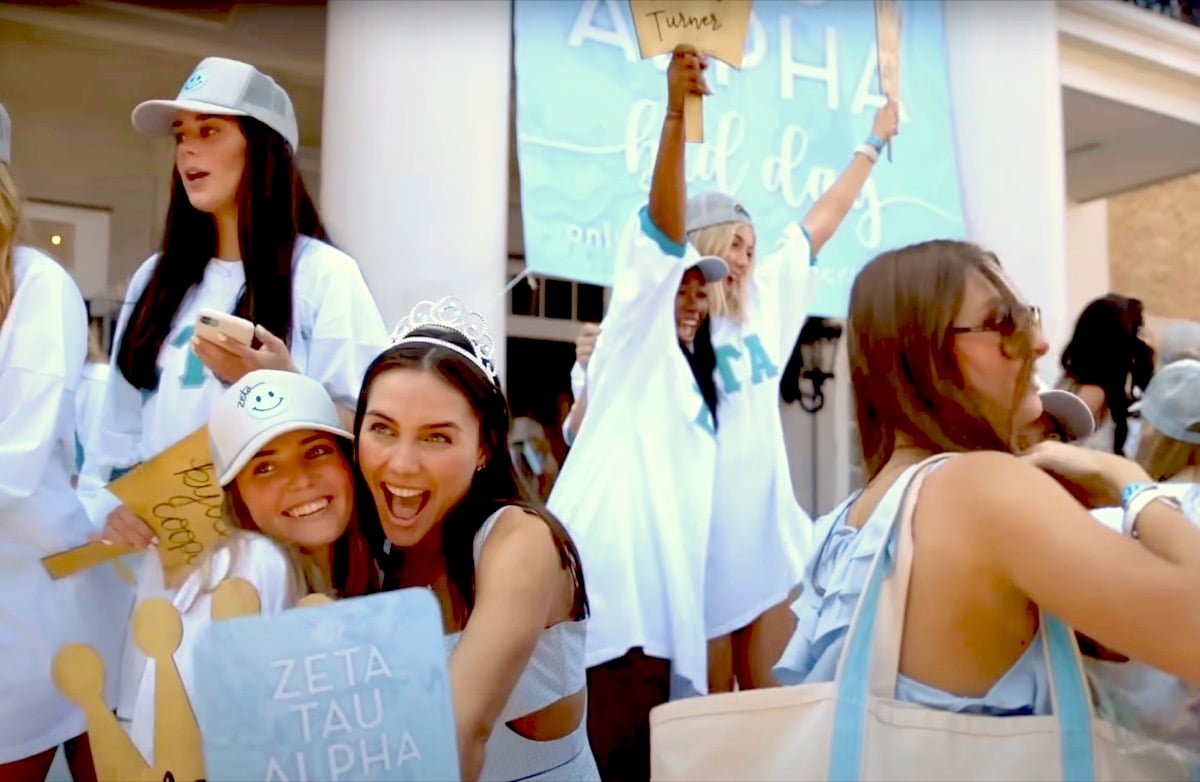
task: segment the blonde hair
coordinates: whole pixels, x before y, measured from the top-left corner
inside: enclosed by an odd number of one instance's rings
[[[745,275],[735,284],[728,280],[708,286],[710,317],[720,316],[728,318],[736,322],[741,322],[745,317],[743,301],[748,275]],[[724,257],[733,243],[738,226],[750,224],[738,222],[726,222],[691,231],[687,238],[700,255]]]
[[[1156,429],[1143,418],[1142,430],[1138,449],[1137,460],[1155,481],[1168,481],[1180,473],[1190,468],[1200,467],[1200,445],[1188,443],[1169,437]]]
[[[102,349],[100,338],[100,327],[98,322],[94,321],[89,324],[88,331],[87,361],[91,363],[107,363],[109,359],[108,354]]]
[[[21,203],[19,194],[7,164],[0,162],[0,327],[4,323],[15,294],[15,270],[14,255],[16,243],[17,230],[21,220]]]

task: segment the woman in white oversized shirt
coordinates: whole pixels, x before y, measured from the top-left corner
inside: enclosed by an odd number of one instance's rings
[[[801,581],[803,567],[811,551],[812,521],[795,500],[779,411],[779,375],[796,341],[812,300],[816,255],[844,219],[878,159],[879,151],[897,130],[898,106],[890,100],[875,116],[872,134],[857,150],[850,164],[800,221],[789,226],[769,257],[756,260],[757,239],[750,214],[732,195],[710,191],[688,202],[687,238],[702,255],[721,256],[730,267],[730,276],[714,290],[712,313],[722,424],[717,435],[717,475],[706,578],[706,618],[710,639],[710,682],[716,691],[757,686],[771,683],[771,668],[791,634],[792,620],[788,607],[790,591]]]
[[[586,371],[586,414],[547,504],[576,539],[588,578],[592,613],[587,639],[589,737],[603,779],[646,779],[649,774],[649,709],[674,697],[707,693],[707,654],[704,615],[704,571],[716,458],[716,433],[723,424],[716,403],[715,360],[708,328],[707,291],[729,272],[719,257],[702,258],[684,242],[685,194],[682,106],[686,94],[704,95],[703,60],[688,46],[677,49],[668,70],[668,107],[647,204],[627,230],[617,253],[612,298]]]
[[[88,447],[78,491],[105,540],[143,547],[154,541],[151,529],[103,488],[108,482],[174,444],[207,422],[211,407],[224,388],[255,368],[294,370],[320,381],[349,420],[364,369],[387,339],[376,305],[354,260],[322,240],[324,230],[294,162],[299,136],[290,98],[276,82],[246,63],[211,56],[195,67],[175,100],[144,101],[133,112],[133,126],[144,134],[173,134],[176,140],[172,192],[161,249],[135,272],[119,316],[114,339],[113,365],[105,391],[103,421]],[[256,347],[245,347],[230,340],[219,343],[195,335],[196,316],[202,307],[232,313],[255,323]],[[128,717],[128,682],[137,682],[140,655],[130,650],[122,677],[121,717]],[[163,586],[142,578],[138,598],[163,593]]]
[[[85,543],[92,528],[72,489],[75,426],[74,403],[87,349],[86,314],[82,297],[69,275],[56,261],[31,247],[16,246],[14,236],[20,220],[20,199],[8,168],[10,144],[7,115],[0,105],[0,518],[0,707],[0,780],[41,780],[46,777],[59,746],[64,745],[75,780],[95,779],[82,714],[57,690],[51,679],[51,661],[63,643],[89,643],[110,663],[118,654],[120,636],[112,631],[114,617],[104,613],[118,587],[112,568],[98,568],[53,581],[41,563],[42,558]]]

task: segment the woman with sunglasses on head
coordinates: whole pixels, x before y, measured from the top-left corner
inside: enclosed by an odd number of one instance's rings
[[[106,384],[102,423],[88,446],[78,492],[105,541],[144,548],[155,541],[151,529],[103,487],[110,481],[183,439],[206,422],[216,397],[250,371],[265,368],[297,371],[320,382],[349,419],[363,370],[387,338],[381,318],[355,261],[324,241],[325,231],[295,163],[299,135],[291,100],[282,87],[247,63],[211,56],[195,67],[175,100],[151,100],[135,107],[133,127],[148,135],[174,135],[175,149],[171,196],[160,251],[147,260],[133,276],[118,318],[114,339],[113,366]],[[196,334],[197,319],[203,309],[233,314],[255,324],[251,346],[223,333],[212,339]],[[164,592],[163,585],[141,579],[139,596]],[[128,642],[128,665],[136,668],[141,657]],[[126,682],[141,679],[134,669],[121,675]]]
[[[869,478],[867,486],[817,522],[818,551],[806,568],[802,594],[793,607],[798,628],[774,671],[783,685],[832,680],[875,553],[887,542],[888,530],[920,463],[935,455],[914,507],[912,566],[895,698],[931,708],[993,716],[1050,714],[1050,691],[1039,611],[1109,647],[1191,681],[1200,682],[1200,660],[1192,652],[1200,640],[1200,617],[1192,605],[1200,586],[1200,531],[1188,523],[1170,497],[1150,487],[1144,470],[1126,459],[1057,443],[1038,444],[1022,459],[1014,455],[1016,435],[1043,413],[1032,366],[1047,351],[1035,310],[1019,299],[993,255],[964,242],[934,241],[883,254],[866,266],[855,280],[850,301],[848,346],[861,449]],[[1095,523],[1086,508],[1121,504],[1124,535]]]
[[[278,614],[311,593],[343,598],[377,592],[379,575],[357,522],[352,440],[332,399],[318,381],[295,373],[276,370],[253,370],[217,398],[207,427],[215,474],[223,493],[223,518],[230,534],[208,553],[171,599],[182,615],[182,640],[173,656],[188,694],[194,686],[193,654],[196,640],[211,621],[213,593],[224,579],[243,578],[257,590],[262,615]],[[141,678],[129,733],[149,763],[153,763],[155,704],[155,663],[149,660]],[[146,567],[159,567],[155,558]]]
[[[871,173],[880,151],[898,129],[898,105],[892,99],[875,114],[871,135],[857,148],[850,163],[824,194],[772,244],[773,254],[758,259],[759,239],[749,211],[731,194],[709,191],[687,202],[686,237],[702,256],[721,256],[731,272],[715,289],[711,303],[712,337],[717,358],[722,425],[717,435],[717,474],[706,576],[706,620],[710,640],[710,690],[723,691],[770,683],[770,669],[792,630],[787,605],[811,550],[812,521],[798,504],[792,486],[779,409],[779,376],[799,336],[814,290],[817,255],[841,224]],[[673,141],[682,156],[683,137]]]
[[[586,388],[575,404],[588,407],[548,505],[566,524],[581,551],[588,574],[592,608],[587,639],[589,737],[603,780],[647,779],[650,772],[650,709],[673,698],[707,692],[707,650],[703,600],[707,534],[711,512],[719,415],[715,382],[716,362],[709,329],[708,292],[729,272],[721,258],[701,258],[685,241],[686,184],[684,174],[682,106],[686,95],[705,95],[704,62],[694,48],[677,47],[667,71],[668,107],[647,203],[629,227],[617,252],[612,298],[592,355],[586,358]]]
[[[449,653],[449,673],[463,780],[598,780],[584,725],[587,696],[583,655],[588,603],[578,551],[563,526],[531,496],[517,475],[508,446],[510,412],[491,361],[491,342],[480,316],[466,313],[456,300],[421,303],[397,329],[395,342],[371,363],[364,378],[354,428],[358,471],[374,503],[361,509],[364,532],[381,567],[385,589],[429,587],[440,603]]]

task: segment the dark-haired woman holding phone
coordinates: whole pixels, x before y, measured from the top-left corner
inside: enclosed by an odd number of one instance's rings
[[[173,183],[161,250],[143,263],[132,278],[118,320],[110,375],[104,393],[102,421],[87,452],[78,491],[103,540],[143,548],[156,544],[152,530],[104,488],[107,483],[187,436],[206,423],[216,397],[253,369],[293,370],[320,381],[349,419],[364,370],[386,341],[386,329],[355,261],[326,242],[320,219],[294,162],[300,137],[290,97],[275,81],[247,63],[212,56],[197,64],[174,100],[151,100],[138,105],[131,116],[135,129],[147,135],[173,134],[175,141]],[[235,315],[256,324],[254,345],[247,346],[228,338],[213,341],[195,335],[197,316],[205,308]],[[137,593],[140,599],[165,591],[154,577],[160,568],[146,567]],[[123,682],[138,679],[127,658]]]

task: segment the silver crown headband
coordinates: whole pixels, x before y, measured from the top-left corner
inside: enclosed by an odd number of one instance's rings
[[[494,343],[488,332],[485,319],[479,314],[470,310],[456,297],[446,297],[436,302],[421,301],[397,324],[390,337],[390,346],[415,343],[429,344],[456,352],[470,361],[497,385],[499,381],[494,362]],[[410,336],[413,331],[429,327],[450,330],[464,337],[473,348],[468,350],[452,342],[432,336],[422,335]]]

